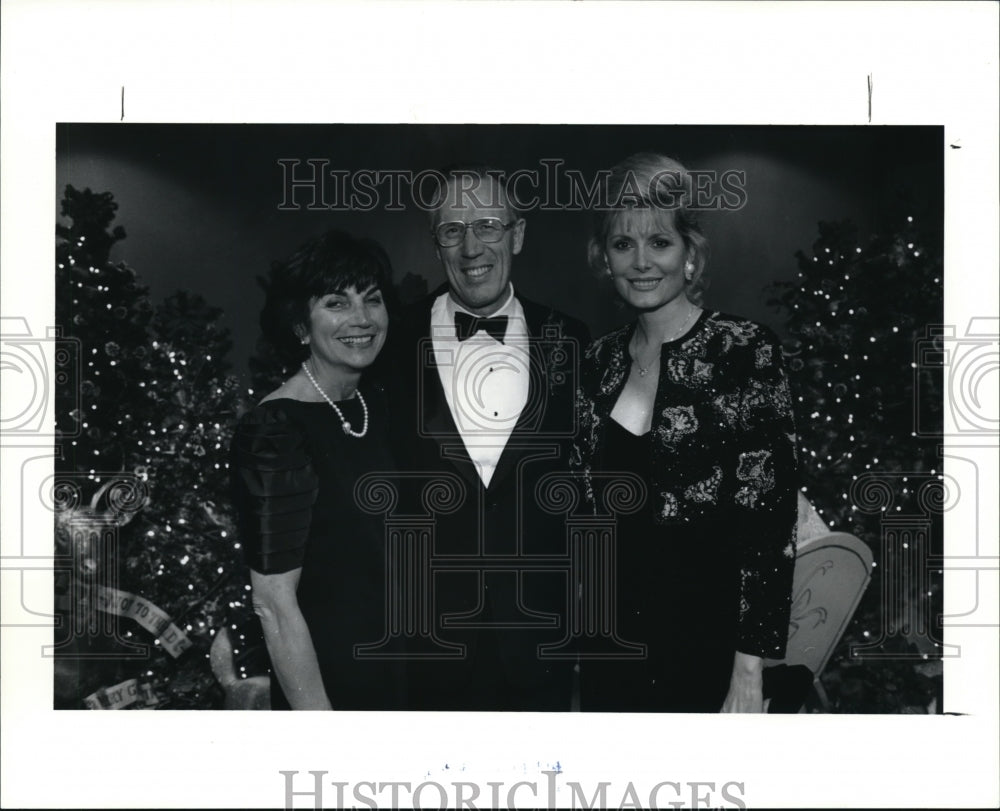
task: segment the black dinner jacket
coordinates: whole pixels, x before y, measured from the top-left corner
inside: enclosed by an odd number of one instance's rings
[[[465,449],[446,398],[435,363],[431,341],[431,309],[435,300],[448,290],[444,285],[433,293],[405,309],[396,323],[390,326],[391,344],[388,353],[393,364],[386,384],[392,394],[391,407],[396,438],[426,470],[448,470],[460,475],[472,491],[483,491],[494,500],[509,491],[519,463],[542,447],[559,446],[560,454],[564,453],[572,438],[575,426],[574,403],[577,369],[589,339],[589,332],[583,323],[554,309],[519,296],[530,338],[529,353],[532,366],[527,404],[506,444],[488,488],[484,488]]]
[[[527,403],[504,448],[488,488],[484,487],[465,448],[446,400],[430,342],[432,303],[448,289],[444,286],[409,307],[390,326],[389,364],[383,365],[393,419],[393,439],[402,470],[452,474],[460,478],[465,492],[458,510],[437,515],[433,546],[434,556],[532,556],[567,555],[564,515],[546,508],[537,497],[536,486],[545,474],[568,471],[567,457],[575,428],[574,402],[578,368],[590,336],[585,324],[552,308],[518,296],[528,329],[531,371]],[[442,625],[442,617],[450,613],[484,611],[492,621],[503,621],[513,605],[519,604],[531,612],[557,617],[556,627],[499,629],[492,632],[513,683],[529,685],[552,669],[538,660],[536,650],[539,643],[557,641],[564,635],[570,588],[567,572],[532,570],[529,565],[518,577],[483,578],[479,572],[437,570],[434,580],[434,620],[441,637],[475,646],[478,635]]]

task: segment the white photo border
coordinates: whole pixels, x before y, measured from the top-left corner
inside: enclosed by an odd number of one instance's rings
[[[42,330],[53,321],[53,203],[56,122],[177,122],[340,123],[925,124],[945,127],[946,322],[962,329],[972,317],[997,317],[998,219],[998,5],[990,3],[362,3],[60,2],[4,0],[2,42],[2,311]],[[642,796],[659,781],[745,784],[740,796],[748,806],[801,807],[901,806],[996,806],[998,788],[998,647],[996,627],[948,629],[945,642],[963,646],[960,660],[946,662],[945,706],[957,716],[655,716],[496,714],[89,713],[52,711],[52,660],[37,655],[52,630],[2,627],[3,807],[274,807],[285,803],[284,771],[327,771],[325,805],[334,807],[333,781],[474,783],[503,782],[505,792],[519,780],[538,783],[538,800],[526,788],[514,796],[518,805],[543,803],[546,770],[560,770],[560,782],[579,781],[590,795],[602,780],[616,804],[630,781]],[[22,533],[51,534],[51,514],[17,502],[19,469],[5,460],[0,476],[5,505],[0,518],[4,562],[16,557]],[[959,537],[978,521],[982,556],[997,556],[997,506],[983,504],[979,515],[960,510],[947,515],[946,538]],[[946,614],[968,609],[968,600],[945,580]],[[981,577],[981,600],[996,600],[996,571]],[[996,457],[987,444],[982,481],[997,482]],[[3,616],[19,609],[17,589],[3,589]],[[485,76],[499,84],[495,97],[476,92]]]

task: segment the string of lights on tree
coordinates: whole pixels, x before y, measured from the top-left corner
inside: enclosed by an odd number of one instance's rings
[[[940,662],[885,661],[875,670],[848,655],[852,646],[870,643],[891,618],[884,616],[879,599],[882,588],[904,589],[903,601],[912,608],[914,601],[941,601],[940,571],[918,592],[914,582],[903,582],[914,561],[881,560],[884,511],[904,516],[922,512],[917,488],[930,479],[941,479],[940,438],[915,432],[915,408],[920,410],[923,425],[941,425],[941,370],[917,368],[915,350],[930,326],[943,322],[943,281],[939,229],[923,225],[916,213],[894,215],[886,228],[864,241],[851,221],[819,223],[819,236],[809,253],[797,252],[798,273],[793,281],[775,284],[773,301],[786,315],[788,369],[795,410],[802,489],[832,530],[849,532],[870,543],[876,556],[874,579],[824,678],[829,690],[832,682],[854,711],[910,711],[927,703],[927,694],[940,688]],[[891,490],[891,505],[877,515],[859,508],[851,486],[864,474],[877,474],[881,484]],[[881,652],[918,653],[924,660],[939,654],[938,646],[927,638],[915,636],[887,640]],[[917,553],[904,542],[898,552]]]
[[[210,645],[221,627],[228,628],[240,677],[262,673],[259,628],[249,608],[249,589],[228,503],[228,451],[236,418],[246,406],[246,396],[229,370],[230,337],[220,323],[223,312],[193,294],[179,291],[154,307],[147,291],[127,264],[110,262],[111,247],[126,236],[121,226],[109,230],[118,207],[110,193],[99,194],[67,186],[61,212],[71,224],[57,226],[57,319],[64,336],[79,342],[82,375],[77,387],[57,391],[57,430],[61,431],[63,456],[56,464],[57,473],[74,473],[95,491],[122,472],[145,484],[148,498],[136,517],[119,529],[116,565],[119,587],[161,608],[188,637],[192,646],[175,659],[146,630],[124,618],[119,621],[125,643],[135,640],[151,645],[152,655],[143,661],[114,657],[114,644],[105,659],[73,669],[71,683],[56,685],[57,705],[74,706],[94,689],[135,677],[152,686],[164,708],[219,707],[222,695],[208,665]],[[99,583],[111,573],[94,571],[107,562],[82,554],[84,572],[72,572],[69,577],[96,576]],[[63,553],[72,539],[57,532]],[[73,648],[63,651],[68,661],[75,653]]]
[[[772,302],[781,305],[787,316],[787,329],[792,339],[787,362],[796,410],[800,460],[806,491],[831,528],[849,530],[862,519],[851,502],[850,485],[865,471],[913,471],[938,476],[937,442],[918,437],[914,429],[914,402],[940,416],[940,383],[931,372],[915,375],[914,349],[929,325],[942,322],[942,273],[939,255],[927,246],[913,215],[907,215],[894,232],[876,235],[863,246],[851,222],[819,223],[820,235],[810,255],[796,253],[799,269],[795,281],[774,285],[779,294]],[[893,508],[904,512],[916,493],[903,481]]]

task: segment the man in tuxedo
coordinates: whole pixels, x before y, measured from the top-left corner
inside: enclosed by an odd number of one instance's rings
[[[522,249],[527,225],[506,196],[503,174],[486,168],[450,169],[431,213],[431,235],[448,283],[407,309],[392,327],[392,405],[401,465],[420,476],[450,475],[462,492],[457,510],[436,514],[431,571],[426,573],[432,596],[430,608],[431,635],[451,648],[449,656],[410,660],[409,689],[413,709],[454,710],[570,710],[572,660],[546,657],[539,646],[558,644],[566,635],[570,601],[576,597],[567,569],[554,561],[567,554],[564,518],[545,506],[535,489],[545,473],[564,471],[574,425],[575,367],[590,337],[583,323],[517,294],[511,280],[513,259]]]

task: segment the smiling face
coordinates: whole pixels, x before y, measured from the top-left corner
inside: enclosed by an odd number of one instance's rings
[[[492,315],[503,303],[510,279],[512,259],[522,249],[525,220],[517,220],[513,227],[506,229],[499,242],[490,243],[481,241],[474,233],[472,227],[467,227],[462,242],[452,247],[438,247],[437,252],[445,271],[453,299],[471,313],[483,316]],[[479,218],[496,218],[509,225],[514,219],[504,201],[499,184],[492,179],[453,178],[448,184],[445,199],[435,218],[435,227],[443,222],[460,221],[469,225]]]
[[[691,257],[691,253],[674,226],[672,212],[647,208],[625,211],[615,216],[604,245],[604,251],[616,290],[626,303],[639,310],[655,310],[671,304],[684,304],[686,300],[685,264]]]
[[[333,373],[357,373],[371,365],[378,355],[385,341],[388,325],[388,316],[383,295],[377,287],[372,286],[361,292],[352,286],[341,291],[312,298],[309,303],[308,341],[314,367],[318,369],[324,368]]]

